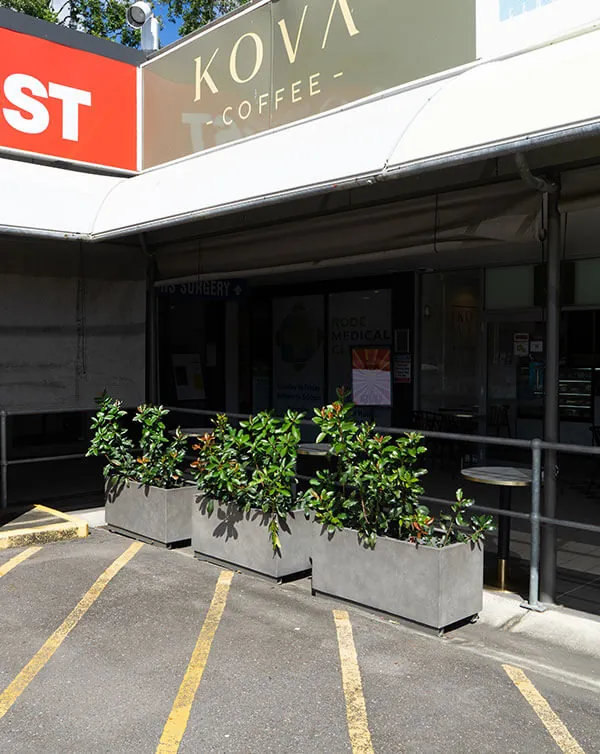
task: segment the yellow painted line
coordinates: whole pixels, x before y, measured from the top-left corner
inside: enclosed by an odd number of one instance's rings
[[[21,563],[42,549],[41,547],[31,547],[12,558],[0,567],[0,577],[4,576]]]
[[[223,571],[219,577],[211,603],[187,669],[170,713],[163,730],[161,738],[156,751],[157,754],[174,754],[178,751],[188,723],[192,705],[206,666],[212,643],[224,611],[232,579],[234,574],[230,571]]]
[[[53,516],[61,518],[78,526],[80,531],[80,535],[84,537],[88,535],[89,531],[87,522],[77,516],[64,512],[56,510],[40,504],[36,504],[34,507],[38,510],[52,514]]]
[[[334,610],[333,612],[337,635],[341,667],[342,681],[346,704],[348,730],[353,754],[373,754],[373,749],[369,727],[360,673],[350,620],[347,612]]]
[[[521,669],[508,665],[503,665],[503,668],[542,722],[558,746],[564,754],[584,754],[583,750],[557,715],[551,708],[548,703]]]
[[[135,555],[144,544],[137,542],[132,545],[109,566],[100,576],[55,632],[49,638],[0,696],[0,720],[5,715],[39,672],[45,666],[73,629],[94,603],[111,580]]]
[[[46,512],[56,517],[63,518],[61,519],[69,520],[69,516],[65,513],[41,504],[34,504],[34,508],[40,511]]]

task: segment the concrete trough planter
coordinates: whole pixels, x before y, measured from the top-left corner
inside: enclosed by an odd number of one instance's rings
[[[473,618],[481,611],[483,603],[483,547],[466,543],[453,544],[443,548],[424,546],[380,536],[373,551],[359,543],[357,532],[345,528],[331,536],[315,523],[313,536],[312,561],[312,583],[313,593],[336,597],[412,621],[440,631],[455,623]]]
[[[181,544],[189,544],[192,534],[191,518],[193,503],[197,490],[194,485],[187,485],[181,488],[169,489],[140,485],[136,481],[107,488],[105,507],[106,523],[109,530],[146,542],[171,547]]]
[[[236,505],[215,502],[212,514],[207,511],[208,497],[200,495],[192,510],[192,545],[196,557],[221,565],[237,568],[280,581],[303,576],[311,572],[310,551],[313,535],[313,523],[307,520],[302,510],[290,513],[286,521],[280,525],[281,552],[274,554],[268,530],[269,517],[259,510],[243,511]]]

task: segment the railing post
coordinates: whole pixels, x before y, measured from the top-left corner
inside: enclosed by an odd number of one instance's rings
[[[545,393],[544,440],[549,443],[557,443],[559,439],[559,408],[558,391],[559,369],[560,283],[560,263],[562,248],[562,224],[558,201],[559,197],[558,192],[547,194],[547,303],[546,365],[544,381]],[[557,556],[556,551],[556,528],[552,525],[545,525],[542,532],[541,573],[541,583],[542,601],[553,604],[555,597]],[[557,499],[557,453],[555,449],[547,449],[545,456],[544,501],[544,515],[548,518],[555,518]]]
[[[2,410],[0,413],[0,462],[1,484],[1,499],[0,506],[3,510],[8,507],[8,493],[7,488],[8,484],[7,439],[7,416],[6,411]]]
[[[539,601],[539,578],[540,556],[541,526],[540,520],[542,475],[542,456],[541,441],[537,438],[532,441],[532,473],[530,522],[531,526],[531,546],[529,592],[528,602],[521,606],[532,611],[543,612],[546,608]]]

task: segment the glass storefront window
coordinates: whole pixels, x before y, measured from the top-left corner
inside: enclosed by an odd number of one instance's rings
[[[420,409],[427,411],[438,411],[440,407],[476,406],[478,402],[479,347],[481,314],[481,271],[468,271],[447,273],[431,273],[423,276],[422,298],[421,389]]]
[[[575,262],[575,288],[574,303],[578,306],[583,306],[600,305],[600,259],[589,259]]]
[[[532,307],[534,303],[534,266],[528,265],[485,269],[486,289],[486,310],[521,309]]]
[[[391,290],[385,290],[369,290],[338,293],[329,295],[329,320],[328,387],[329,399],[334,399],[338,387],[343,386],[350,388],[352,384],[352,348],[392,347],[392,331]],[[378,407],[356,408],[356,416],[362,419],[373,420],[379,424],[388,426],[391,422],[391,409]]]

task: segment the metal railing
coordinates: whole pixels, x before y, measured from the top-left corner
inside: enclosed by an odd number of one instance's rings
[[[85,458],[85,452],[61,455],[43,456],[33,456],[25,458],[8,459],[8,443],[7,422],[9,417],[61,414],[92,413],[93,410],[65,409],[52,409],[48,410],[0,410],[0,508],[5,510],[8,506],[8,467],[36,463],[42,463],[56,461],[76,460]]]
[[[8,508],[8,472],[10,467],[21,466],[31,464],[61,461],[81,460],[86,458],[86,451],[65,454],[45,455],[35,455],[26,457],[14,458],[8,458],[8,419],[26,416],[43,416],[73,414],[80,414],[84,420],[86,416],[90,417],[96,412],[97,407],[92,408],[57,408],[12,410],[8,409],[0,410],[0,510]],[[80,442],[87,444],[88,436],[84,435]],[[89,430],[89,422],[84,422],[84,426]],[[124,408],[129,411],[134,407],[129,406]]]
[[[510,519],[525,520],[529,522],[531,537],[531,551],[529,573],[529,593],[527,602],[524,607],[534,610],[544,610],[539,600],[540,586],[540,560],[542,527],[560,527],[600,534],[600,526],[542,515],[541,499],[543,482],[543,470],[542,455],[544,451],[555,451],[568,454],[600,457],[600,447],[545,442],[539,439],[527,440],[415,429],[377,426],[375,431],[392,436],[416,432],[428,439],[480,446],[493,446],[522,449],[531,452],[531,498],[530,511],[526,513],[475,504],[472,509]],[[79,460],[87,457],[85,452],[11,459],[8,456],[8,439],[7,424],[9,417],[32,415],[73,414],[92,414],[94,409],[49,409],[45,410],[0,410],[0,508],[8,507],[8,471],[11,466],[59,461]],[[219,412],[213,410],[193,409],[178,407],[167,407],[170,413],[214,418]],[[455,501],[424,495],[423,501],[434,505],[451,506]],[[248,414],[223,412],[231,419],[236,421],[248,419]],[[302,420],[301,425],[316,430],[314,423],[310,420]]]
[[[479,435],[439,432],[409,428],[386,427],[376,426],[376,432],[393,436],[415,432],[429,439],[481,446],[494,446],[523,449],[531,452],[531,505],[528,513],[474,504],[472,509],[510,519],[526,520],[530,523],[531,545],[528,600],[522,606],[527,609],[541,612],[546,609],[540,602],[540,562],[542,526],[561,527],[600,534],[600,526],[544,516],[542,512],[541,500],[543,481],[543,470],[542,455],[544,451],[556,451],[569,454],[600,457],[600,447],[595,447],[545,442],[539,439],[527,440]],[[176,407],[168,407],[169,412],[209,417],[217,416],[217,411]],[[455,501],[425,496],[422,501],[432,504],[444,506],[454,505]],[[223,412],[233,420],[246,420],[248,415]],[[301,425],[315,427],[311,420],[302,420]]]

